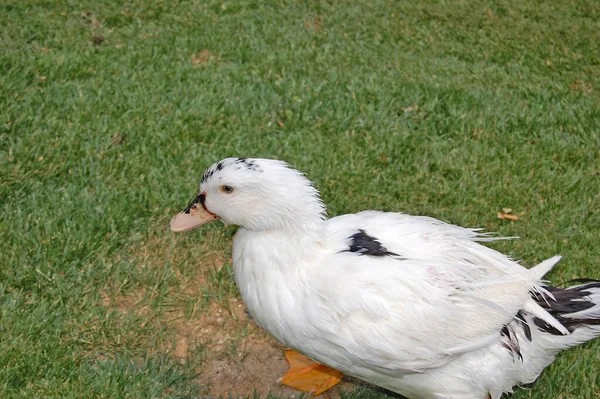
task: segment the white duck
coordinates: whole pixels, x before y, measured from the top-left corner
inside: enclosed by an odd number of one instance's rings
[[[185,231],[216,219],[241,226],[233,243],[233,266],[235,279],[243,300],[256,323],[282,343],[327,366],[410,398],[498,399],[515,385],[533,382],[560,350],[585,342],[600,334],[600,282],[593,280],[564,289],[546,286],[541,279],[561,259],[557,255],[528,270],[499,252],[478,243],[495,239],[479,231],[447,224],[432,218],[371,211],[328,218],[318,192],[304,175],[280,160],[228,158],[211,166],[202,177],[198,197],[171,221],[171,231]]]

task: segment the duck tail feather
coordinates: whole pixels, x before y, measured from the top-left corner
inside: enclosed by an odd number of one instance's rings
[[[541,280],[561,259],[563,256],[557,255],[541,262],[537,265],[530,269],[530,271],[536,279]]]
[[[583,280],[577,280],[574,282],[585,281],[585,283],[562,288],[550,286],[542,287],[553,296],[554,300],[546,300],[542,301],[538,296],[532,296],[540,306],[546,309],[553,317],[557,319],[571,331],[579,326],[585,325],[589,326],[594,325],[600,325],[600,280],[594,280],[587,279]]]
[[[532,315],[550,328],[557,331],[562,335],[568,335],[569,331],[563,324],[541,306],[532,299],[527,301],[523,309],[524,310]]]

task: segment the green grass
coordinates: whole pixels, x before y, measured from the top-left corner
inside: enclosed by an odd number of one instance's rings
[[[228,257],[233,229],[215,225],[175,238],[167,229],[169,218],[192,197],[203,168],[226,156],[276,157],[289,161],[313,179],[333,215],[372,208],[430,215],[457,224],[482,227],[522,239],[495,246],[528,265],[560,252],[565,257],[549,277],[556,282],[575,277],[600,277],[600,3],[592,0],[543,2],[525,1],[277,1],[27,1],[5,0],[0,7],[0,353],[0,395],[4,397],[189,397],[206,391],[194,378],[203,361],[201,346],[184,363],[162,350],[172,337],[163,313],[182,303],[201,312],[212,298],[221,300],[235,294],[229,266],[212,274],[192,299],[174,291],[197,276],[201,255]],[[518,390],[514,398],[590,398],[600,396],[598,341],[562,354],[530,390]],[[150,311],[121,313],[103,305],[103,296],[133,295],[147,289],[141,301]],[[517,222],[500,221],[495,214],[508,206],[521,217]],[[378,392],[362,392],[349,397],[383,397]],[[106,39],[97,45],[92,42],[96,35]]]

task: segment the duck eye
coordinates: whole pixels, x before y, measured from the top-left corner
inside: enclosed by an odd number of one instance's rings
[[[224,185],[222,186],[221,187],[221,191],[228,194],[232,192],[234,188],[228,185]]]

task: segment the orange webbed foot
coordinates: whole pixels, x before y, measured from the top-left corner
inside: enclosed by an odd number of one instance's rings
[[[313,395],[319,395],[338,384],[343,377],[343,373],[337,370],[328,367],[318,363],[314,362],[305,356],[289,348],[285,352],[286,359],[290,365],[290,370],[278,381],[285,385]]]

